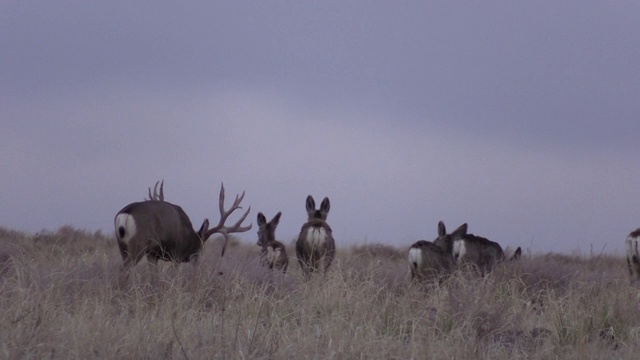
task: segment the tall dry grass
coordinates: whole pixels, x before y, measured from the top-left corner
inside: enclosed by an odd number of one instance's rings
[[[0,228],[0,358],[123,358],[148,359],[171,358],[204,359],[433,359],[637,359],[640,355],[640,325],[639,290],[630,285],[624,259],[606,256],[585,258],[555,254],[524,256],[520,261],[504,265],[483,278],[460,272],[440,284],[409,285],[406,251],[386,245],[366,245],[338,249],[338,257],[327,275],[317,275],[305,283],[294,258],[288,275],[272,273],[259,266],[259,246],[236,243],[221,260],[215,240],[207,245],[199,265],[162,263],[160,274],[154,278],[145,264],[137,265],[126,284],[117,276],[122,262],[113,237],[64,227],[56,231],[33,235]]]

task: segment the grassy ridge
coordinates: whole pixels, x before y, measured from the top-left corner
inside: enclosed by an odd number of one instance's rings
[[[258,264],[259,247],[233,242],[222,260],[215,240],[208,244],[198,266],[161,264],[160,276],[153,279],[144,261],[135,268],[126,284],[117,276],[122,262],[113,237],[64,227],[56,231],[31,235],[0,228],[0,358],[63,358],[314,359],[600,359],[604,358],[635,359],[640,355],[640,301],[638,288],[630,286],[624,259],[606,256],[587,258],[555,254],[524,256],[520,261],[502,266],[483,278],[459,272],[440,285],[410,286],[405,251],[386,245],[365,245],[338,249],[338,256],[329,274],[304,282],[295,259],[291,259],[290,273],[285,276],[268,272]]]

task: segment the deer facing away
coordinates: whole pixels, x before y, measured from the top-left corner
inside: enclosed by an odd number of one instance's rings
[[[318,211],[315,207],[315,201],[310,194],[306,200],[306,209],[308,216],[308,221],[302,227],[296,243],[296,253],[299,264],[305,276],[309,276],[310,272],[314,272],[319,271],[321,266],[327,271],[335,256],[335,242],[333,237],[331,228],[326,221],[330,208],[330,203],[328,197],[325,197],[322,202]]]
[[[219,198],[220,222],[210,230],[208,218],[204,220],[199,230],[194,230],[190,219],[180,206],[164,201],[162,186],[158,195],[155,190],[153,195],[149,188],[149,200],[131,203],[118,212],[114,220],[116,237],[123,260],[123,270],[135,266],[146,254],[149,264],[156,265],[158,260],[170,261],[178,263],[196,260],[206,240],[215,233],[221,233],[224,238],[222,257],[224,255],[228,241],[228,234],[244,232],[250,230],[252,225],[241,226],[250,211],[250,206],[235,224],[229,227],[225,226],[226,219],[236,210],[241,208],[240,204],[244,196],[244,191],[241,196],[236,196],[234,203],[228,211],[224,210],[225,189],[222,183]]]
[[[458,237],[454,239],[453,252],[453,257],[459,262],[473,266],[483,275],[493,268],[498,263],[505,260],[505,255],[501,246],[497,243],[483,237],[467,233],[468,225],[465,223],[459,227],[460,233]],[[515,260],[519,258],[521,254],[521,249],[519,246],[510,260]]]
[[[275,239],[275,231],[279,223],[281,212],[279,212],[268,222],[262,212],[259,212],[257,216],[257,223],[259,227],[257,245],[262,247],[260,256],[262,264],[268,266],[269,269],[275,269],[286,273],[289,261],[285,245]]]
[[[450,274],[454,271],[456,265],[453,256],[453,244],[454,240],[460,237],[462,232],[461,228],[456,229],[453,233],[447,234],[445,224],[441,220],[438,224],[438,237],[432,242],[424,240],[420,240],[416,242],[410,247],[408,257],[412,280],[424,280],[435,279],[441,276]]]

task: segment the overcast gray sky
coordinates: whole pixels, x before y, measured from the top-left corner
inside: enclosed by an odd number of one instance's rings
[[[339,245],[380,242],[406,246],[419,239],[434,239],[439,219],[451,229],[467,221],[470,231],[512,248],[519,245],[536,252],[605,252],[622,254],[625,236],[639,225],[640,196],[640,3],[632,1],[433,2],[345,1],[238,2],[234,1],[171,2],[165,1],[22,1],[0,3],[0,226],[35,232],[68,224],[81,228],[112,232],[114,214],[130,202],[141,200],[155,180],[164,179],[166,199],[182,206],[197,227],[206,216],[217,222],[217,193],[223,180],[229,197],[245,189],[254,229],[240,236],[246,242],[256,241],[255,215],[261,210],[269,219],[278,211],[284,212],[276,235],[286,242],[295,237],[306,217],[304,202],[307,195],[331,200],[330,222]]]

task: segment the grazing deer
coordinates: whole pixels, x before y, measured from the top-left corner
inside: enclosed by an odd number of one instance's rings
[[[626,248],[627,262],[630,275],[633,280],[640,280],[640,255],[639,251],[640,233],[640,227],[634,231],[630,233],[626,240]]]
[[[460,237],[454,240],[453,252],[453,256],[456,261],[465,263],[474,267],[483,275],[493,268],[498,263],[504,260],[505,256],[502,247],[497,243],[482,237],[467,233],[468,225],[465,223],[458,228],[461,230]],[[521,249],[519,246],[510,260],[517,260],[521,255]]]
[[[308,220],[302,227],[296,243],[296,255],[301,268],[305,276],[308,277],[310,272],[317,272],[320,268],[320,264],[323,263],[325,273],[331,264],[335,256],[335,242],[332,234],[332,230],[326,221],[328,213],[330,209],[330,203],[328,197],[325,197],[320,206],[320,210],[316,210],[314,198],[310,194],[306,200],[306,208],[308,216]]]
[[[447,234],[444,223],[441,220],[438,224],[438,237],[432,242],[424,240],[420,240],[414,243],[409,249],[408,260],[411,272],[412,281],[417,280],[433,279],[443,275],[450,274],[455,268],[455,262],[453,256],[453,241],[460,237],[462,229],[458,228],[452,234]]]
[[[281,216],[281,212],[278,212],[268,223],[263,213],[259,212],[257,216],[257,223],[259,227],[257,245],[263,247],[260,256],[262,265],[267,265],[269,269],[273,269],[280,270],[286,273],[289,261],[286,251],[286,247],[280,242],[275,239],[275,231],[278,225]]]
[[[150,264],[156,265],[158,260],[171,261],[175,263],[196,261],[205,241],[215,233],[223,234],[224,240],[221,257],[224,255],[228,241],[228,234],[245,232],[251,229],[252,225],[241,226],[250,211],[250,207],[232,227],[226,227],[225,223],[230,214],[239,208],[245,192],[240,196],[236,196],[234,203],[228,211],[224,210],[225,189],[222,183],[219,198],[219,208],[221,217],[218,225],[210,229],[208,219],[204,220],[200,229],[195,231],[189,218],[180,206],[164,201],[164,196],[161,185],[160,194],[150,194],[150,200],[132,203],[126,206],[118,212],[114,219],[116,237],[123,260],[123,269],[127,269],[136,265],[145,254]]]

